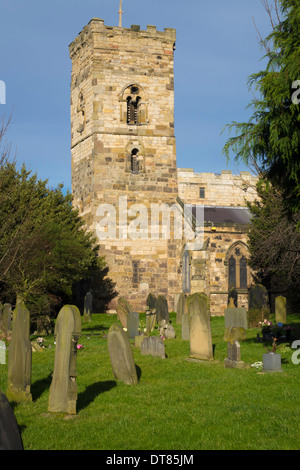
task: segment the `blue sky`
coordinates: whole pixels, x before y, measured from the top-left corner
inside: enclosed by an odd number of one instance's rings
[[[250,111],[245,108],[253,97],[247,86],[248,76],[264,67],[263,57],[253,19],[264,38],[270,31],[269,20],[260,0],[152,0],[123,0],[123,27],[129,27],[133,24],[139,24],[143,30],[150,23],[162,31],[166,26],[177,29],[177,38],[175,56],[175,132],[177,147],[177,167],[192,168],[199,172],[219,172],[223,169],[231,170],[235,173],[247,169],[241,165],[237,168],[233,161],[228,164],[222,152],[223,145],[229,136],[227,131],[221,135],[223,127],[230,122],[248,120]],[[118,26],[119,0],[0,0],[0,79],[6,83],[6,104],[0,104],[0,116],[7,118],[13,112],[12,122],[7,137],[19,166],[23,163],[43,180],[47,178],[50,187],[63,182],[66,189],[71,189],[70,114],[70,89],[71,67],[68,46],[92,17],[103,18],[106,25]]]

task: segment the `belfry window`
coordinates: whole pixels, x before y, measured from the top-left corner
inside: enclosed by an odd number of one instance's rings
[[[135,125],[139,124],[139,102],[142,100],[139,96],[134,99],[130,96],[128,96],[127,99],[127,124],[135,124]]]

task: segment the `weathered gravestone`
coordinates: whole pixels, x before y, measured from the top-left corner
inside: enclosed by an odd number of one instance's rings
[[[126,384],[131,385],[136,385],[138,382],[137,374],[132,351],[131,345],[128,337],[121,326],[117,324],[112,324],[109,330],[108,335],[108,347],[110,358],[112,368],[114,376],[117,380],[122,381]]]
[[[178,298],[177,304],[176,317],[176,322],[177,324],[181,324],[182,322],[182,316],[185,314],[187,314],[187,302],[186,295],[182,293],[181,293]]]
[[[163,359],[165,359],[166,358],[164,342],[161,338],[154,336],[148,336],[150,337],[145,337],[141,344],[141,355],[150,355],[154,357],[159,357]]]
[[[24,450],[20,432],[18,426],[17,421],[14,414],[9,402],[4,394],[0,391],[0,450]]]
[[[284,324],[287,322],[286,300],[286,298],[282,296],[277,296],[275,299],[275,319],[277,323],[280,322]]]
[[[187,312],[186,314],[182,315],[181,322],[181,336],[182,340],[189,340],[190,338],[190,333],[189,316]]]
[[[7,396],[8,400],[17,402],[24,401],[32,401],[31,390],[31,380],[32,352],[30,338],[30,314],[23,301],[19,301],[13,313],[12,333],[12,337],[9,348],[8,361],[8,375]]]
[[[225,311],[224,313],[225,319],[225,329],[233,327],[243,328],[246,331],[248,327],[247,320],[247,309],[243,308],[228,307]]]
[[[81,334],[81,318],[79,309],[75,306],[71,305],[66,305],[60,311],[55,324],[55,332],[56,346],[54,368],[52,382],[50,388],[48,411],[56,413],[59,412],[70,414],[76,414],[77,390],[76,378],[77,376],[76,368],[77,364],[77,346],[78,340]]]
[[[41,336],[46,336],[52,334],[53,332],[52,324],[51,319],[49,315],[39,315],[37,319],[37,327],[36,334],[40,335]]]
[[[238,341],[234,340],[235,341],[229,341],[227,345],[227,358],[225,358],[224,363],[225,368],[237,368],[241,369],[245,367],[245,363],[241,360],[240,343]]]
[[[168,339],[173,339],[176,337],[176,333],[174,327],[166,322],[165,320],[162,320],[159,330],[160,330],[160,336],[165,338]]]
[[[117,316],[123,327],[123,328],[127,328],[127,319],[129,312],[133,311],[128,301],[123,297],[119,297],[116,309],[117,311]]]
[[[83,321],[87,322],[91,322],[92,320],[92,312],[93,296],[91,292],[90,291],[85,295],[84,300],[84,306]]]
[[[157,301],[157,311],[156,309],[157,317],[157,322],[159,323],[163,320],[165,320],[168,324],[169,320],[169,316],[168,305],[167,299],[162,295],[159,295]]]
[[[11,304],[7,303],[3,305],[2,316],[2,326],[6,332],[11,330],[11,326],[12,310]]]
[[[146,311],[145,317],[146,315],[146,329],[147,335],[151,335],[149,334],[154,330],[156,323],[156,317],[157,319],[156,313],[156,309],[152,309],[152,311],[151,312],[148,308]]]
[[[5,342],[0,340],[0,364],[6,364],[6,347]]]
[[[250,288],[249,295],[249,309],[269,309],[269,302],[267,289],[262,285],[258,284],[256,284]]]
[[[213,352],[211,330],[211,324],[209,306],[209,299],[205,294],[195,293],[188,297],[188,310],[190,330],[190,357],[193,358],[203,360],[213,360]]]
[[[241,341],[246,340],[246,331],[244,328],[240,327],[231,327],[225,329],[224,337],[224,341],[228,342],[237,341]]]
[[[130,339],[136,338],[134,337],[139,335],[139,313],[135,312],[129,312],[127,319],[127,334]]]

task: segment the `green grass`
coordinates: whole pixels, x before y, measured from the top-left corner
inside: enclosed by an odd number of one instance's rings
[[[175,324],[175,314],[171,314],[171,321],[176,330],[176,339],[165,340],[166,360],[144,356],[132,345],[134,357],[140,375],[138,386],[129,386],[115,380],[109,358],[106,334],[111,323],[116,321],[116,317],[102,314],[94,314],[92,324],[84,324],[80,342],[85,348],[78,352],[77,367],[77,382],[78,388],[77,415],[68,419],[62,414],[49,414],[47,408],[55,351],[53,335],[45,340],[52,347],[33,353],[32,368],[32,384],[31,388],[33,399],[31,403],[12,404],[20,428],[25,449],[44,450],[164,450],[299,449],[300,433],[300,392],[299,388],[300,366],[292,363],[292,349],[286,345],[282,349],[282,373],[262,374],[252,367],[242,370],[224,368],[224,359],[227,354],[227,344],[223,341],[224,329],[224,318],[213,317],[211,322],[213,342],[215,346],[215,361],[198,363],[187,360],[189,356],[189,341],[181,341],[180,326]],[[262,355],[265,351],[263,344],[255,342],[257,328],[247,331],[247,340],[241,343],[242,360],[250,364],[262,360]],[[7,377],[7,365],[0,365],[0,388],[5,394]],[[288,319],[300,326],[300,320],[297,316]]]

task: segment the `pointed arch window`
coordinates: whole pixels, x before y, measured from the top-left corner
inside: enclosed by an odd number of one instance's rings
[[[229,250],[227,255],[228,277],[228,288],[236,287],[238,289],[247,289],[249,283],[250,277],[250,273],[249,268],[247,264],[247,248],[245,244],[239,243],[235,243]]]

